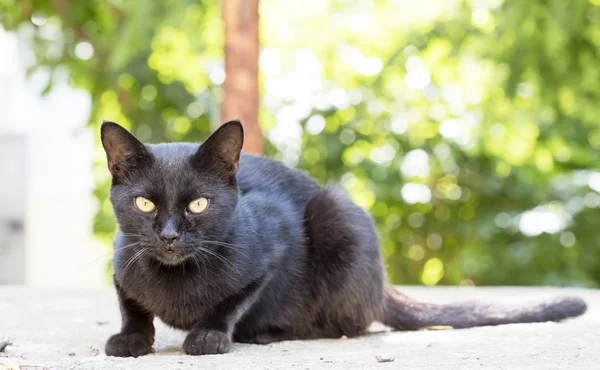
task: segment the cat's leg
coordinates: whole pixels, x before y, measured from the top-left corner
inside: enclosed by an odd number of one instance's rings
[[[378,320],[381,316],[385,278],[379,248],[379,244],[373,224],[367,213],[351,201],[349,197],[340,190],[329,187],[324,189],[308,203],[305,213],[305,230],[308,240],[308,250],[311,275],[312,306],[315,307],[314,330],[322,337],[356,336],[365,332],[373,321]],[[306,331],[310,336],[312,331]]]
[[[183,344],[184,352],[190,355],[217,354],[221,354],[229,352],[231,348],[232,338],[235,326],[244,313],[249,309],[256,300],[260,291],[264,285],[264,280],[260,279],[252,282],[238,292],[225,299],[214,308],[212,313],[203,319],[187,336]]]
[[[153,316],[146,311],[136,302],[126,296],[115,280],[122,319],[122,326],[120,332],[110,337],[107,342],[105,347],[105,351],[108,356],[129,357],[138,357],[152,352],[152,345],[154,341],[155,329],[153,323]]]

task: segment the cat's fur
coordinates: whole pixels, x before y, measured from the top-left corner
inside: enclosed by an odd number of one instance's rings
[[[182,346],[186,353],[196,355],[229,352],[232,341],[263,343],[290,339],[352,337],[363,334],[372,322],[378,321],[400,330],[412,330],[434,325],[447,325],[457,328],[523,322],[555,321],[583,314],[587,305],[579,298],[571,297],[515,308],[473,303],[438,305],[414,301],[386,285],[377,236],[370,217],[341,191],[333,187],[322,188],[306,175],[267,158],[241,154],[243,131],[240,122],[232,121],[222,126],[202,145],[185,143],[145,145],[119,125],[108,121],[102,125],[101,136],[113,178],[110,198],[121,230],[115,239],[114,278],[122,313],[122,330],[107,341],[106,354],[117,356],[139,356],[151,352],[155,332],[152,320],[157,316],[169,325],[189,332]],[[200,214],[191,214],[186,208],[189,202],[201,196],[210,199],[208,210]],[[144,213],[135,208],[134,198],[142,195],[156,204],[156,212]],[[175,238],[172,246],[164,241]]]

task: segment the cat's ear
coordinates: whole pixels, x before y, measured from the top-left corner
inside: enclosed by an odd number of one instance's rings
[[[236,173],[239,163],[240,153],[242,149],[244,138],[244,134],[242,124],[238,120],[230,121],[224,124],[209,137],[200,147],[194,156],[193,162],[195,167],[202,171],[209,171],[225,177],[231,177]]]
[[[101,138],[102,144],[107,155],[108,168],[114,178],[119,178],[123,176],[134,166],[140,165],[149,158],[148,152],[143,143],[136,138],[131,133],[121,126],[116,123],[109,121],[103,121],[101,128]]]

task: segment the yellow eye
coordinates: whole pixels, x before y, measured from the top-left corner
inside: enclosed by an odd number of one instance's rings
[[[137,208],[141,211],[145,213],[149,213],[154,211],[156,208],[155,204],[149,200],[145,198],[140,196],[135,198],[135,204]]]
[[[196,199],[189,203],[188,207],[189,211],[195,214],[198,214],[206,210],[208,207],[209,202],[208,199],[204,197],[199,197],[201,198]]]

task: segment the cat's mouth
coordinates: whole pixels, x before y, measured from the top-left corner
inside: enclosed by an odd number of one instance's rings
[[[154,258],[160,262],[167,265],[176,265],[181,263],[187,258],[179,252],[175,250],[171,249],[167,249],[162,251],[153,253]]]

